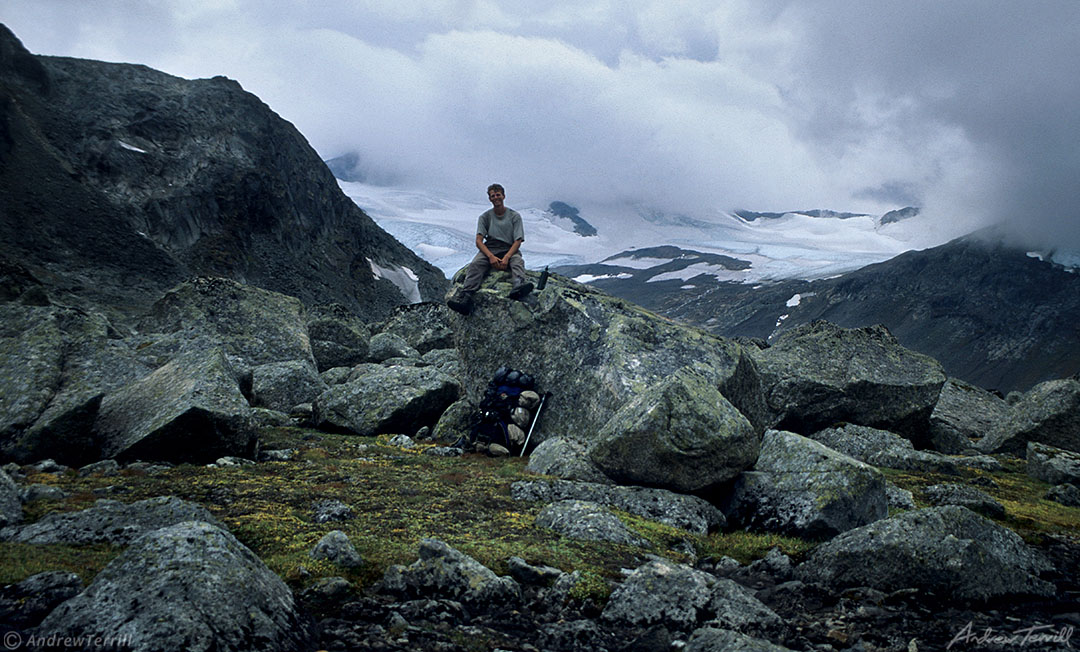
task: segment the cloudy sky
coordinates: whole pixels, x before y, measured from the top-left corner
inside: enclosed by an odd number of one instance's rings
[[[738,208],[768,211],[812,208],[880,212],[913,204],[948,222],[980,224],[1003,219],[1028,234],[1080,249],[1080,0],[547,0],[293,0],[4,0],[0,17],[34,53],[141,63],[186,78],[225,75],[235,79],[300,129],[325,159],[355,150],[374,181],[427,188],[458,196],[479,195],[492,179],[508,186],[509,202],[634,202],[695,215]]]

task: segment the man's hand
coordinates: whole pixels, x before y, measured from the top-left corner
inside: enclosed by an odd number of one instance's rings
[[[492,261],[492,266],[499,270],[507,270],[509,261],[507,257],[502,259],[496,259],[493,263]]]

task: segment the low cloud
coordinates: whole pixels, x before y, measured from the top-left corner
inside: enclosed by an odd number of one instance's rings
[[[34,52],[139,62],[188,78],[222,74],[235,78],[299,128],[325,158],[356,151],[374,174],[459,195],[481,195],[489,181],[500,179],[520,202],[635,202],[692,214],[747,207],[759,210],[822,208],[881,212],[914,203],[960,230],[1003,219],[1038,239],[1080,248],[1080,220],[1071,204],[1079,175],[1080,87],[1073,81],[1080,66],[1080,3],[1066,0],[1025,3],[973,0],[866,3],[853,0],[612,3],[489,1],[447,0],[420,5],[377,1],[299,3],[256,0],[82,3],[55,0],[8,0],[0,16]]]

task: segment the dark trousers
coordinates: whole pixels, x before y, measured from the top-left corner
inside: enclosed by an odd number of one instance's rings
[[[470,263],[461,290],[468,293],[472,293],[479,289],[482,281],[490,271],[492,267],[487,257],[481,250],[476,255]],[[510,257],[509,266],[512,277],[513,287],[517,287],[525,282],[525,268],[522,255],[518,252]],[[501,258],[509,251],[510,246],[501,242],[495,241],[485,243],[494,255]]]

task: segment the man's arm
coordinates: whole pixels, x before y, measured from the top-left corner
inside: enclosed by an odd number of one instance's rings
[[[508,251],[503,258],[498,260],[498,264],[495,266],[499,269],[507,269],[509,264],[510,258],[519,250],[522,243],[523,243],[523,239],[516,239],[513,243]]]

